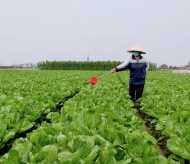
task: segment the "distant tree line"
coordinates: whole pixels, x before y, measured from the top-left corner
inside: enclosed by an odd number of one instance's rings
[[[123,62],[115,61],[45,61],[37,63],[38,68],[42,70],[102,70],[100,71],[107,70],[111,70],[109,69],[113,68],[122,63]],[[152,71],[156,70],[157,69],[157,65],[153,63],[149,62],[149,70]]]
[[[180,67],[173,66],[169,66],[165,64],[163,64],[159,66],[159,69],[178,69]]]
[[[118,61],[45,61],[43,62],[37,63],[38,68],[44,70],[109,70],[114,67],[122,63]]]
[[[165,64],[160,65],[159,68],[160,69],[189,69],[190,65],[190,62],[188,62],[188,64],[184,66],[179,67],[175,66],[169,66]]]
[[[157,64],[155,63],[153,63],[149,62],[149,71],[155,71],[159,68],[157,68]]]
[[[14,68],[14,66],[0,66],[0,69],[10,69]]]

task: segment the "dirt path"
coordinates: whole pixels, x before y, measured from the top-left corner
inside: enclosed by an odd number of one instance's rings
[[[157,131],[156,128],[155,130],[156,124],[151,123],[151,122],[153,118],[153,117],[150,116],[144,113],[139,110],[138,109],[135,115],[139,118],[142,119],[145,123],[145,128],[144,130],[150,135],[154,137],[157,141],[157,143],[155,147],[161,155],[163,155],[167,157],[168,157],[172,154],[169,150],[166,145],[167,145],[167,138],[164,136],[163,136],[161,131]]]

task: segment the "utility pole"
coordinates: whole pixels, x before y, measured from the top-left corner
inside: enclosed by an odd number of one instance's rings
[[[87,62],[89,62],[89,55],[88,53]]]

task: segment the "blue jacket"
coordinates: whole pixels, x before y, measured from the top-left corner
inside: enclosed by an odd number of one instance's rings
[[[117,72],[129,69],[130,71],[130,75],[129,84],[134,84],[136,85],[141,84],[145,84],[146,74],[147,69],[148,71],[149,65],[147,61],[144,57],[140,55],[140,57],[139,61],[135,60],[135,58],[133,54],[130,59],[121,64],[116,67],[116,72]]]

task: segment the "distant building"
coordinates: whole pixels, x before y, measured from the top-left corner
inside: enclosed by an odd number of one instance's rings
[[[37,68],[37,64],[30,63],[30,62],[23,64],[15,64],[15,61],[13,65],[8,65],[10,66],[2,65],[0,62],[0,68],[4,68],[2,69],[8,68],[6,69],[13,68]]]
[[[18,68],[36,68],[37,66],[37,65],[29,62],[30,63],[21,64],[15,66]]]

